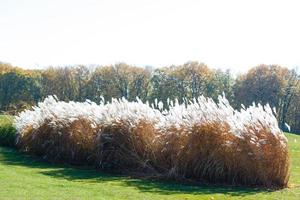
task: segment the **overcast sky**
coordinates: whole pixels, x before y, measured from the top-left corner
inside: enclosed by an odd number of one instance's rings
[[[34,68],[53,65],[88,64],[112,64],[118,62],[124,62],[141,66],[149,65],[159,67],[174,64],[180,64],[192,60],[203,62],[212,67],[221,68],[230,68],[235,71],[241,71],[262,63],[269,64],[278,64],[292,68],[300,65],[300,3],[296,0],[284,0],[280,1],[272,0],[205,0],[105,0],[0,0],[0,61],[7,62],[25,68]]]

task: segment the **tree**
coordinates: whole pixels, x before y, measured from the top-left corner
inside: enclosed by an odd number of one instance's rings
[[[42,72],[42,93],[44,97],[50,95],[55,95],[61,100],[69,101],[72,100],[76,100],[78,89],[76,86],[75,74],[72,68],[70,67],[59,67],[55,68],[53,67],[49,67],[49,68]]]
[[[264,104],[270,103],[269,104],[277,109],[277,116],[279,124],[282,129],[286,130],[286,126],[285,123],[289,121],[286,119],[287,113],[290,108],[292,100],[295,97],[297,85],[299,84],[299,79],[296,74],[296,73],[291,70],[275,65],[261,65],[251,69],[244,75],[238,77],[235,87],[235,99],[237,104],[239,105],[242,103],[247,106],[254,102]]]
[[[87,67],[83,65],[79,65],[72,68],[74,79],[76,81],[74,81],[76,93],[75,98],[76,101],[85,101],[87,93],[86,86],[91,75],[91,72],[88,67]]]
[[[209,96],[209,88],[207,87],[209,83],[213,77],[213,71],[208,68],[205,64],[196,62],[188,62],[183,65],[177,66],[173,66],[169,69],[169,73],[170,75],[175,77],[182,82],[184,82],[187,89],[186,95],[182,95],[184,96],[191,99],[192,98],[196,98],[200,96],[200,95],[204,95]]]
[[[40,100],[41,94],[40,82],[39,77],[33,77],[16,72],[8,72],[0,75],[0,94],[1,110],[9,111],[13,112],[17,110],[21,110],[35,104]]]
[[[148,98],[147,98],[150,103],[152,103],[157,99],[158,101],[162,101],[164,104],[165,108],[168,108],[168,99],[172,100],[173,102],[176,98],[181,104],[186,97],[187,91],[186,82],[183,80],[171,74],[168,68],[163,68],[165,69],[159,69],[155,70],[150,81],[150,89]]]
[[[92,73],[91,77],[87,84],[88,89],[88,93],[87,97],[92,100],[100,101],[100,96],[102,96],[107,100],[111,100],[111,98],[119,98],[123,97],[129,100],[135,100],[136,96],[145,101],[148,93],[148,87],[150,76],[149,70],[142,68],[131,66],[124,63],[120,63],[115,65],[105,66],[96,68],[95,73]]]
[[[86,91],[87,89],[86,98],[87,98],[93,101],[99,102],[101,100],[101,96],[103,96],[105,100],[110,101],[112,97],[113,98],[117,98],[121,97],[121,96],[115,82],[115,74],[114,70],[112,66],[105,66],[101,67],[97,67],[93,73],[92,72],[91,76],[86,85]]]

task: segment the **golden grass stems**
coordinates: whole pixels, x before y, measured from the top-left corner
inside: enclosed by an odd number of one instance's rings
[[[257,133],[258,138],[262,137],[265,142],[259,146],[251,142],[250,138],[242,139],[235,136],[231,133],[227,124],[221,124],[217,122],[193,126],[190,132],[187,132],[183,129],[175,129],[171,130],[159,140],[164,140],[165,144],[162,151],[165,158],[163,165],[169,170],[165,172],[171,178],[178,180],[192,179],[200,182],[209,183],[257,186],[282,188],[287,186],[289,175],[289,158],[287,149],[283,149],[281,143],[274,136],[266,130],[262,130]]]
[[[17,141],[17,145],[20,150],[35,155],[40,156],[46,159],[57,162],[57,161],[62,162],[74,164],[86,165],[94,162],[95,158],[94,153],[94,143],[96,135],[97,129],[92,128],[87,120],[82,119],[73,121],[69,124],[64,124],[60,126],[51,126],[50,123],[46,121],[37,129],[30,127],[21,135],[20,134]]]
[[[156,173],[154,166],[155,159],[155,155],[153,153],[153,141],[155,134],[153,124],[148,123],[143,121],[139,123],[135,126],[131,127],[127,125],[121,121],[109,125],[105,125],[100,131],[96,140],[97,163],[97,167],[105,170],[116,171],[120,173],[132,172],[145,173]]]

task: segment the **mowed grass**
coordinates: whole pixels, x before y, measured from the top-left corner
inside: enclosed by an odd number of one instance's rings
[[[192,199],[288,199],[300,199],[300,135],[288,134],[289,144],[292,162],[290,184],[290,188],[277,191],[264,190],[235,187],[205,186],[195,186],[134,178],[103,173],[92,169],[84,168],[78,168],[64,165],[52,164],[43,161],[20,153],[13,149],[0,147],[0,200],[47,199],[67,199],[71,200],[94,199]],[[0,124],[9,118],[3,119],[0,118]]]

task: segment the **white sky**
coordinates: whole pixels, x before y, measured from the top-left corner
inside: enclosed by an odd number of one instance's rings
[[[157,67],[173,64],[181,64],[191,60],[203,62],[211,67],[222,68],[230,68],[234,71],[240,71],[262,63],[269,64],[280,64],[291,68],[300,65],[300,1],[284,0],[280,1],[272,0],[205,0],[105,0],[0,0],[0,61],[27,68],[34,68],[52,65],[87,64],[112,64],[118,62],[124,62],[141,66],[150,65]]]

